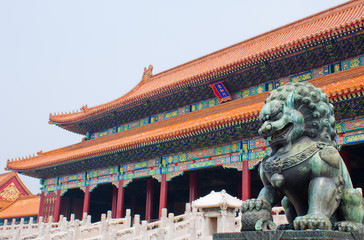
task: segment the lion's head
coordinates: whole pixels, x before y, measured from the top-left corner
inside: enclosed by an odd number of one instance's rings
[[[260,113],[259,119],[262,125],[258,132],[264,138],[271,137],[270,142],[273,152],[275,152],[281,147],[289,143],[293,143],[302,136],[306,136],[310,138],[314,141],[324,142],[337,148],[336,137],[336,125],[333,110],[333,105],[329,103],[327,95],[320,89],[315,87],[310,83],[304,81],[299,83],[288,83],[272,91],[267,98],[263,107]]]

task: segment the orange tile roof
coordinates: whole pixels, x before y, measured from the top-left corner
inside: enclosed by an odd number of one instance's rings
[[[13,172],[6,172],[8,173],[4,173],[0,174],[0,187],[4,184],[14,176],[15,176],[15,173]]]
[[[88,108],[86,107],[80,112],[50,115],[50,123],[69,124],[75,122],[79,122],[97,116],[108,111],[113,111],[139,102],[150,97],[157,96],[171,90],[175,90],[185,86],[194,84],[206,77],[225,69],[240,64],[251,63],[260,60],[265,57],[270,57],[294,47],[301,47],[306,44],[321,38],[328,38],[333,36],[342,34],[345,29],[353,30],[364,22],[364,0],[353,0],[338,6],[316,14],[247,40],[181,65],[166,71],[153,75],[150,74],[128,93],[121,97],[113,101],[97,106]]]
[[[12,170],[22,171],[46,167],[102,155],[114,153],[119,151],[128,150],[164,141],[179,139],[188,136],[213,130],[221,126],[225,126],[228,124],[236,124],[257,117],[263,105],[268,93],[267,92],[259,94],[219,105],[158,122],[146,125],[100,138],[83,142],[63,148],[41,154],[41,155],[24,159],[8,161],[7,167]],[[364,66],[359,67],[318,78],[309,81],[317,87],[321,87],[331,98],[344,94],[346,95],[354,93],[362,94],[364,90]]]
[[[40,201],[40,196],[36,195],[32,195],[30,196],[26,196],[16,200],[12,203],[0,211],[0,219],[12,218],[23,217],[37,216],[38,214],[39,207]]]
[[[11,201],[3,200],[0,199],[0,211],[5,208],[12,203]]]

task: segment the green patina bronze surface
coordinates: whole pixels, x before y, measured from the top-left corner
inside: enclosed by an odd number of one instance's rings
[[[287,229],[304,230],[308,229],[333,230],[362,233],[364,231],[363,220],[364,210],[363,199],[360,191],[353,188],[351,180],[345,165],[337,149],[336,136],[336,125],[332,106],[329,102],[327,95],[321,90],[306,82],[300,83],[289,83],[271,92],[266,100],[260,114],[261,127],[258,133],[264,138],[268,138],[273,152],[263,160],[259,167],[259,173],[264,186],[257,199],[251,199],[244,202],[241,209],[243,230],[263,230],[276,228],[272,220],[271,208],[281,202],[285,210],[289,225],[279,226],[279,229]]]

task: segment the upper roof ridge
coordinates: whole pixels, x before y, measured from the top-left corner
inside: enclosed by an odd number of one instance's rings
[[[152,97],[160,95],[186,86],[194,84],[198,79],[238,63],[243,63],[247,64],[256,62],[261,58],[280,51],[284,51],[289,48],[302,43],[308,42],[321,36],[331,35],[332,31],[340,32],[344,28],[364,21],[364,0],[353,0],[320,12],[288,24],[251,38],[214,52],[167,70],[161,72],[154,75],[152,73],[153,66],[144,69],[142,80],[136,86],[123,96],[109,102],[96,106],[88,108],[84,111],[66,114],[50,115],[50,123],[63,124],[69,124],[82,121],[91,117],[97,116],[108,111],[114,111],[123,107],[127,107]]]

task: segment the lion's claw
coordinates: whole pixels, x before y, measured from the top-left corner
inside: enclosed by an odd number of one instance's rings
[[[331,221],[326,216],[317,214],[308,214],[306,215],[297,217],[294,221],[294,228],[297,230],[304,230],[309,229],[316,230],[314,229],[326,230],[330,230],[332,227]]]
[[[259,230],[257,231],[264,230],[262,231],[271,230],[276,230],[277,228],[276,224],[271,220],[266,220],[260,219],[256,222],[255,226],[255,230]]]
[[[338,231],[347,232],[363,232],[363,226],[364,225],[349,221],[342,221],[337,223],[336,228]]]
[[[242,203],[241,210],[242,213],[249,211],[257,210],[258,211],[264,208],[264,209],[268,209],[268,207],[266,203],[262,200],[258,199],[250,199],[248,200],[247,200]]]

